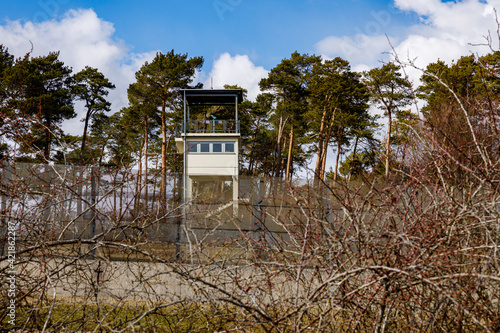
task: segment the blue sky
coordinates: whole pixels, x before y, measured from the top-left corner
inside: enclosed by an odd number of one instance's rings
[[[171,49],[194,56],[203,55],[209,64],[225,51],[231,54],[248,54],[255,64],[269,69],[296,50],[300,52],[315,53],[315,43],[331,35],[348,36],[361,32],[372,34],[378,31],[367,31],[366,23],[374,20],[373,13],[385,11],[390,13],[390,20],[378,30],[391,34],[399,34],[420,19],[416,14],[397,9],[391,1],[382,1],[350,0],[346,1],[318,0],[271,1],[259,0],[196,0],[174,1],[135,1],[131,0],[83,1],[61,0],[24,0],[11,2],[3,1],[0,5],[0,24],[5,24],[7,20],[16,20],[39,23],[49,20],[58,19],[71,9],[92,9],[102,20],[113,23],[115,31],[114,38],[122,40],[132,52],[141,53],[156,50],[167,51]]]
[[[212,77],[216,88],[229,84],[237,84],[249,90],[249,98],[254,98],[259,93],[258,82],[272,68],[294,51],[320,55],[326,59],[339,56],[350,62],[353,69],[359,71],[379,66],[381,62],[391,60],[390,53],[395,51],[403,60],[414,59],[421,68],[439,59],[449,62],[471,52],[481,54],[489,51],[489,47],[473,47],[469,43],[483,43],[485,35],[496,33],[494,8],[500,8],[500,0],[485,1],[481,0],[446,1],[434,0],[345,0],[185,0],[181,1],[119,0],[84,1],[66,0],[25,0],[21,1],[1,1],[0,6],[0,44],[4,44],[14,55],[21,56],[30,50],[32,41],[34,55],[44,55],[51,51],[60,51],[60,59],[77,71],[87,65],[99,68],[118,88],[109,96],[115,112],[127,104],[126,89],[134,80],[134,74],[144,62],[152,59],[157,52],[167,52],[173,49],[178,53],[186,53],[190,56],[203,56],[206,62],[196,79],[209,85]],[[65,125],[71,131],[78,132],[81,126],[79,116]],[[414,82],[418,83],[419,71],[408,67],[407,73]]]

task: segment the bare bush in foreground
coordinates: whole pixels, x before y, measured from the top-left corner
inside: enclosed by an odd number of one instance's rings
[[[15,326],[10,325],[8,288],[2,288],[2,327],[30,331],[200,331],[297,332],[320,331],[446,331],[457,332],[476,331],[495,332],[500,324],[498,294],[500,288],[498,252],[500,200],[497,188],[486,182],[463,188],[451,188],[439,181],[427,181],[426,166],[411,169],[402,180],[376,179],[335,183],[320,188],[269,180],[261,181],[259,191],[253,191],[252,205],[240,205],[241,219],[225,218],[221,212],[201,235],[177,224],[182,208],[170,210],[166,216],[156,216],[149,207],[134,213],[134,196],[129,194],[124,180],[99,187],[99,195],[92,197],[92,183],[67,174],[31,171],[31,177],[18,177],[16,182],[4,183],[5,209],[2,222],[17,221],[14,269],[9,266],[8,243],[4,247],[1,272],[4,287],[13,273],[15,277]],[[64,219],[60,215],[72,196],[77,213],[78,200],[82,201],[80,215]],[[39,175],[57,174],[50,187],[41,186],[47,180],[33,181]]]

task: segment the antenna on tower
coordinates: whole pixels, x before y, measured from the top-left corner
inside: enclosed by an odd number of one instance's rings
[[[213,77],[211,77],[211,89],[213,89]]]

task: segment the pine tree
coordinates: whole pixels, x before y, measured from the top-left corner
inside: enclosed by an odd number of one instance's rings
[[[359,74],[352,72],[347,61],[338,57],[332,60],[328,60],[323,63],[316,64],[313,70],[313,76],[311,80],[311,106],[306,115],[310,120],[309,127],[316,146],[317,160],[315,170],[315,180],[324,179],[326,168],[326,156],[331,141],[335,141],[337,145],[334,179],[337,175],[340,155],[344,146],[349,144],[351,137],[359,138],[362,134],[369,135],[372,124],[369,120],[368,109],[368,92],[365,86],[361,83]]]
[[[110,111],[111,103],[104,98],[108,95],[110,89],[114,89],[115,87],[104,75],[94,68],[86,66],[82,71],[78,72],[75,76],[75,83],[73,90],[74,95],[85,103],[86,113],[84,119],[84,128],[81,146],[81,163],[85,164],[84,157],[87,134],[89,124],[97,119],[97,115]]]
[[[284,59],[275,67],[270,71],[268,77],[263,79],[259,83],[261,90],[265,91],[268,90],[275,94],[277,102],[277,106],[272,121],[273,121],[277,132],[276,137],[276,163],[274,177],[282,177],[283,165],[282,159],[283,151],[283,141],[286,140],[285,135],[285,129],[289,131],[286,171],[285,178],[289,180],[291,176],[292,165],[295,150],[299,151],[301,149],[293,149],[297,142],[297,138],[301,138],[305,133],[306,128],[304,114],[307,109],[307,98],[309,94],[309,84],[313,66],[322,60],[319,56],[305,54],[301,54],[294,52],[289,59]]]
[[[27,154],[24,159],[33,161],[29,154],[36,153],[35,161],[48,163],[51,159],[52,146],[58,144],[58,140],[63,134],[60,126],[63,120],[70,119],[76,116],[73,106],[72,92],[73,80],[71,68],[66,66],[58,58],[60,53],[54,52],[46,56],[30,58],[29,54],[17,60],[15,64],[4,72],[4,83],[9,95],[8,101],[11,119],[19,119],[20,124],[15,139],[18,143],[22,152]]]
[[[11,112],[8,106],[8,94],[4,82],[4,74],[7,70],[13,66],[14,62],[14,58],[2,44],[0,44],[0,160],[2,160],[6,157],[8,150],[8,146],[7,142],[3,142],[3,137],[12,137],[15,131],[14,125],[11,118]]]
[[[375,68],[369,71],[364,73],[364,81],[368,88],[371,94],[373,102],[382,110],[383,110],[388,119],[385,153],[385,174],[387,178],[389,173],[390,153],[390,144],[393,116],[402,111],[411,103],[412,99],[411,83],[400,73],[400,67],[394,63],[390,62],[379,68]]]
[[[172,50],[166,54],[158,53],[151,63],[146,62],[136,74],[136,81],[131,88],[138,94],[149,98],[149,104],[159,111],[161,119],[162,145],[162,164],[160,195],[160,201],[166,206],[166,189],[168,134],[167,124],[174,116],[179,107],[179,89],[188,88],[193,79],[196,70],[200,69],[203,63],[203,57],[188,58],[188,54],[177,54]]]

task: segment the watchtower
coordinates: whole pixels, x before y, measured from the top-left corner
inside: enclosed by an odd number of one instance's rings
[[[184,113],[182,132],[176,139],[177,151],[183,154],[183,172],[184,204],[190,203],[198,195],[194,191],[199,188],[201,183],[211,182],[220,184],[222,188],[232,188],[232,201],[220,206],[220,210],[232,205],[235,216],[238,210],[238,184],[239,164],[240,130],[238,115],[238,105],[243,101],[242,89],[184,89],[180,91],[183,97]]]

